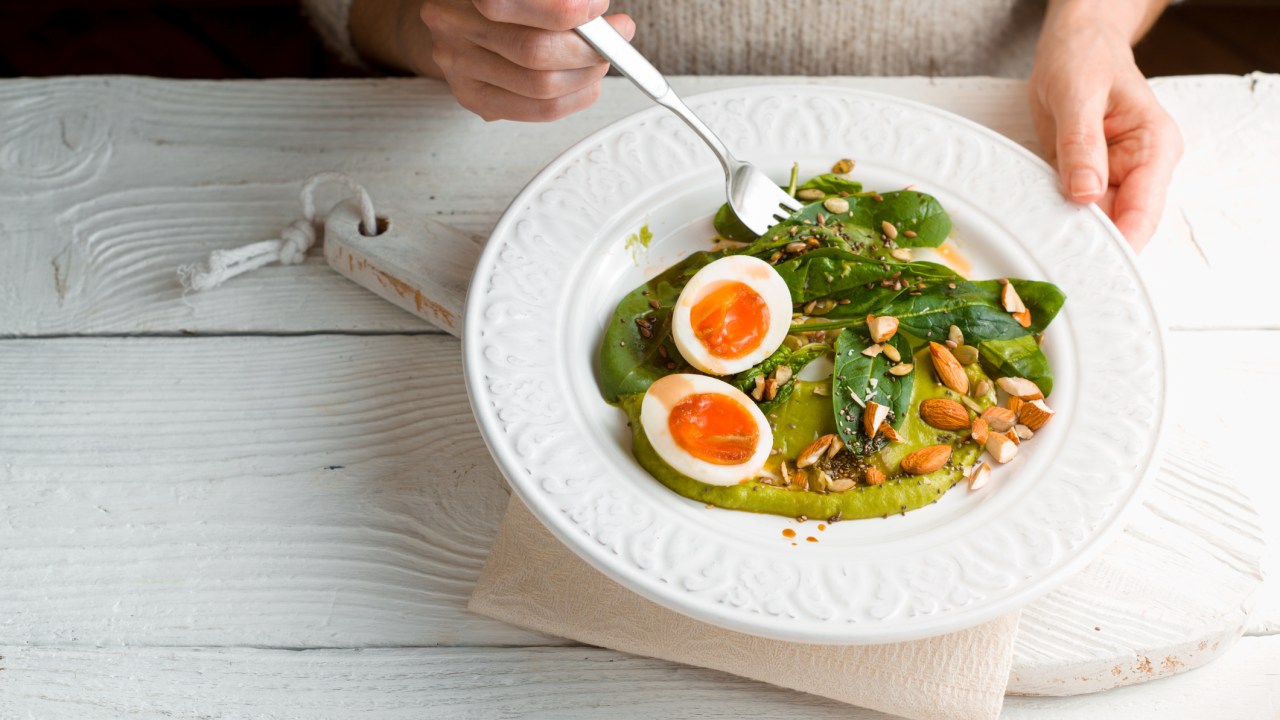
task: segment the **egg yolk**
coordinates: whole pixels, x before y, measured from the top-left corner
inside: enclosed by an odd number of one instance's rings
[[[759,429],[754,417],[739,402],[725,395],[713,393],[701,393],[688,396],[677,404],[669,413],[668,424],[672,436],[678,445],[696,458],[716,465],[736,465],[748,461],[755,452],[759,439]]]
[[[721,358],[734,359],[744,356],[757,348],[767,332],[769,323],[769,310],[765,301],[755,290],[741,282],[730,281],[719,286],[699,300],[691,309],[691,324],[697,338],[710,353]]]

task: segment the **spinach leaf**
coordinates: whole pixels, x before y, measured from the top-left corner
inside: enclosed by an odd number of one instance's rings
[[[762,412],[768,414],[781,405],[790,397],[797,381],[796,377],[805,366],[831,351],[831,347],[823,344],[811,344],[793,351],[785,345],[780,347],[771,355],[759,364],[734,376],[728,381],[749,396],[754,389],[756,377],[768,377],[777,368],[784,365],[789,367],[792,372],[791,378],[777,389],[774,399],[758,403]]]
[[[978,348],[982,364],[996,375],[1020,377],[1033,381],[1046,397],[1050,394],[1053,384],[1052,372],[1047,359],[1032,335],[1025,335],[1017,338],[988,340],[978,343]]]
[[[775,268],[787,284],[794,303],[805,303],[811,300],[826,297],[840,297],[859,304],[864,299],[859,295],[876,290],[865,286],[893,280],[897,276],[913,282],[950,281],[957,277],[953,271],[939,264],[923,262],[906,263],[872,258],[837,248],[829,247],[817,249],[778,264]]]
[[[1046,282],[1016,279],[1008,280],[1014,287],[1031,313],[1031,325],[1025,331],[1029,333],[1041,333],[1054,319],[1065,303],[1066,296],[1056,285]],[[994,294],[998,302],[1001,285],[999,281],[983,281],[975,284],[987,291]]]
[[[891,409],[890,422],[896,429],[907,415],[912,390],[914,371],[900,377],[889,374],[888,369],[893,363],[882,353],[873,358],[861,353],[873,344],[865,329],[846,329],[836,340],[833,382],[833,408],[837,430],[842,440],[856,453],[865,455],[875,451],[883,442],[882,436],[874,440],[867,437],[862,424],[865,401],[872,400]],[[911,362],[912,354],[910,344],[900,332],[888,341],[898,352],[905,362]]]
[[[958,280],[927,283],[924,289],[901,293],[873,313],[897,316],[904,331],[923,339],[943,342],[952,324],[959,327],[972,344],[985,340],[1010,339],[1041,332],[1053,319],[1065,301],[1065,295],[1053,284],[1034,281],[1010,280],[1020,292],[1027,290],[1024,302],[1031,311],[1032,325],[1024,329],[1000,304],[1000,283],[996,281],[971,282]],[[844,317],[833,312],[819,322],[803,325],[804,330],[828,329],[859,326],[865,323],[859,316]]]
[[[852,196],[862,192],[862,184],[848,179],[842,176],[829,173],[813,177],[798,187],[797,190],[808,189],[815,189],[820,190],[830,196],[840,196],[841,192]]]
[[[936,247],[946,240],[952,228],[950,217],[934,196],[914,191],[901,191],[881,194],[883,200],[878,202],[869,197],[874,213],[869,226],[878,231],[886,221],[894,225],[898,232],[895,242],[899,247]],[[908,237],[907,232],[914,233],[915,237]]]
[[[740,221],[727,202],[719,208],[713,220],[713,226],[719,236],[732,241],[751,243],[759,237]]]
[[[725,255],[726,251],[708,252],[696,252],[632,291],[620,301],[605,330],[600,353],[600,374],[603,395],[608,402],[617,402],[621,395],[644,392],[656,379],[683,369],[685,364],[670,338],[672,310],[682,289],[697,271],[714,260]],[[655,300],[658,308],[651,306]]]
[[[880,235],[883,223],[888,221],[899,231],[894,244],[901,247],[936,247],[946,239],[951,229],[950,218],[936,199],[929,195],[913,191],[901,191],[875,195],[860,195],[845,197],[850,209],[843,213],[830,213],[822,203],[811,203],[774,227],[745,249],[744,253],[759,256],[765,255],[799,238],[818,237],[826,245],[832,245],[856,252],[882,245]],[[790,230],[799,227],[799,232],[794,236]],[[724,233],[718,223],[716,231]],[[909,230],[915,237],[906,236]]]

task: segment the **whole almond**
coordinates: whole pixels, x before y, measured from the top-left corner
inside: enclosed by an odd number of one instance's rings
[[[985,446],[988,438],[989,428],[987,421],[984,418],[980,417],[973,420],[971,431],[971,438],[980,445]]]
[[[1017,415],[1012,411],[1006,408],[994,407],[988,407],[983,412],[981,416],[987,423],[990,429],[996,433],[1003,433],[1011,429],[1018,419]]]
[[[835,438],[835,434],[826,434],[816,439],[805,447],[796,458],[796,466],[799,468],[804,468],[815,464],[827,451]]]
[[[1038,431],[1054,416],[1054,411],[1048,407],[1043,399],[1038,399],[1027,403],[1022,406],[1019,416],[1022,424],[1033,431]]]
[[[902,471],[912,475],[924,475],[936,471],[945,465],[950,458],[952,450],[951,445],[933,445],[915,451],[903,458],[900,464]]]
[[[919,407],[919,412],[922,419],[931,426],[943,430],[967,430],[970,426],[970,418],[967,409],[957,401],[945,398],[932,398],[922,401]]]
[[[943,385],[960,394],[967,394],[969,388],[968,377],[963,367],[946,346],[935,342],[930,342],[930,352],[936,372]]]
[[[881,485],[886,480],[884,473],[876,467],[868,464],[865,471],[865,480],[870,485]]]

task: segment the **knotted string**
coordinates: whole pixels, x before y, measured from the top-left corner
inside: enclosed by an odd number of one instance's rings
[[[177,272],[184,291],[197,292],[216,287],[234,277],[274,262],[289,265],[302,263],[308,251],[316,242],[318,225],[323,221],[316,218],[315,195],[319,187],[326,183],[341,183],[358,201],[361,217],[360,232],[370,236],[377,234],[377,220],[371,200],[366,190],[349,176],[335,172],[325,172],[309,177],[300,192],[304,219],[295,221],[283,230],[278,238],[256,242],[242,247],[229,250],[214,250],[202,263],[179,266]]]

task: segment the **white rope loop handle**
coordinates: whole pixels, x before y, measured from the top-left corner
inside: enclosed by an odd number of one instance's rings
[[[302,263],[317,237],[317,228],[320,222],[316,217],[315,196],[320,186],[329,183],[341,183],[356,200],[360,208],[362,234],[371,236],[377,234],[377,219],[372,202],[366,190],[349,176],[336,172],[325,172],[310,177],[304,184],[300,194],[304,219],[295,221],[283,230],[278,238],[257,242],[236,249],[213,251],[202,263],[180,266],[177,270],[180,282],[186,292],[198,292],[216,287],[236,276],[275,262],[288,265]]]

